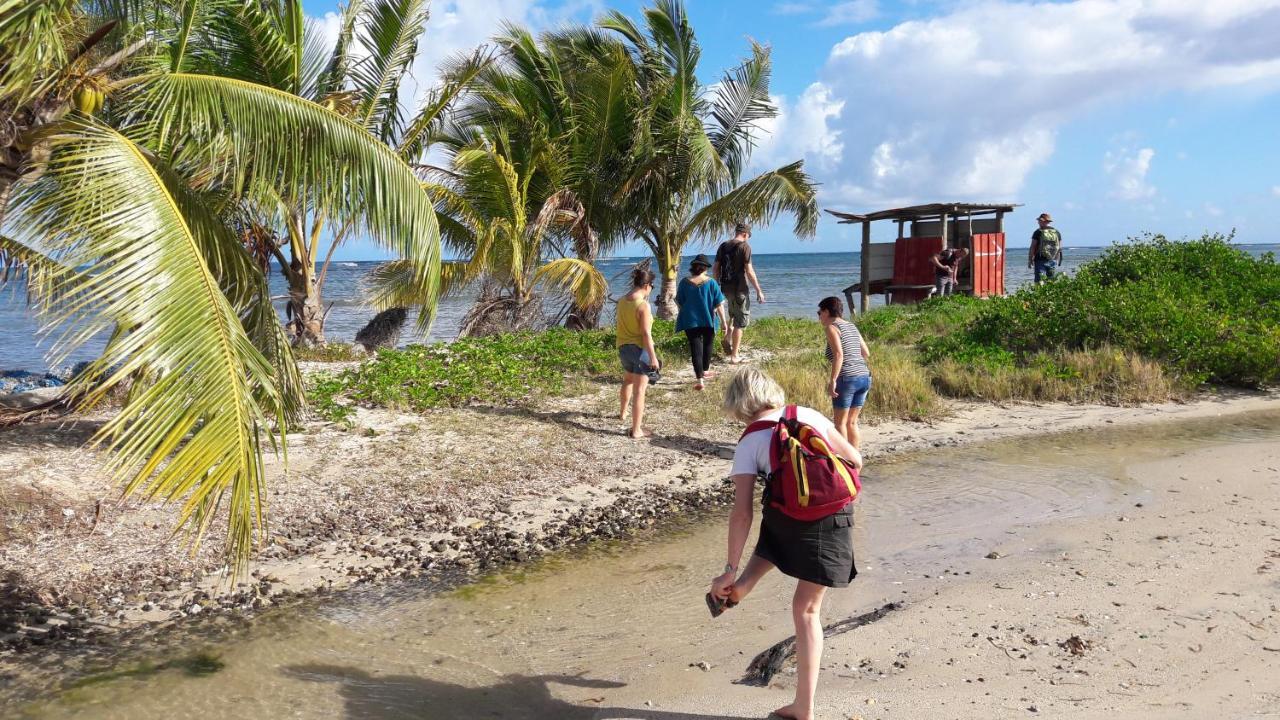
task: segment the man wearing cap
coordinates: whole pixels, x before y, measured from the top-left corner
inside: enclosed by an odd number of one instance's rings
[[[748,240],[751,234],[751,226],[740,221],[735,227],[734,239],[722,243],[717,250],[712,272],[713,277],[717,280],[727,300],[729,323],[723,342],[723,349],[729,356],[728,363],[735,364],[740,363],[739,354],[743,329],[750,323],[750,305],[749,288],[754,288],[758,302],[765,303],[765,296],[760,286],[751,261],[752,253]]]
[[[1056,229],[1051,227],[1052,219],[1049,213],[1043,213],[1037,217],[1039,228],[1033,233],[1028,258],[1028,267],[1034,267],[1035,283],[1042,283],[1042,278],[1052,280],[1057,273],[1057,269],[1063,258],[1061,233]]]

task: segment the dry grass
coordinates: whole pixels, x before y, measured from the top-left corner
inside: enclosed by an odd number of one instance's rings
[[[1001,367],[965,365],[946,358],[933,368],[935,385],[942,394],[953,397],[999,402],[1014,400],[1039,401],[1094,402],[1116,405],[1128,405],[1165,401],[1185,395],[1187,389],[1165,372],[1159,364],[1132,353],[1109,348],[1035,355],[1027,364],[1011,367]]]
[[[929,374],[916,360],[911,349],[887,345],[872,350],[873,384],[863,417],[869,423],[890,419],[930,420],[945,415],[943,403],[931,385]],[[829,367],[822,352],[817,350],[776,357],[763,367],[786,391],[789,402],[807,406],[826,412],[831,408],[831,397],[827,390]]]

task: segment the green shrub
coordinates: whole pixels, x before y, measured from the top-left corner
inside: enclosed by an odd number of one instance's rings
[[[1228,237],[1214,235],[1193,241],[1173,242],[1159,236],[1111,248],[1100,258],[1081,267],[1075,276],[1024,288],[1011,296],[985,302],[971,323],[950,339],[922,342],[922,349],[930,363],[947,357],[963,363],[980,348],[998,348],[1025,358],[1042,351],[1085,350],[1108,345],[1157,360],[1192,384],[1211,382],[1245,386],[1270,385],[1280,380],[1280,265],[1270,253],[1258,259],[1230,245]]]
[[[927,420],[943,415],[942,401],[932,387],[929,373],[916,360],[910,348],[887,345],[873,349],[872,367],[873,383],[862,418],[870,422],[889,419]],[[788,402],[807,406],[829,414],[832,406],[829,390],[830,366],[821,350],[810,350],[794,354],[777,356],[765,364],[763,369],[780,384],[786,393]]]

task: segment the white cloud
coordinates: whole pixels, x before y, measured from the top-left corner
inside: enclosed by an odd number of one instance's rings
[[[793,104],[785,97],[776,96],[772,98],[780,110],[776,118],[760,123],[760,134],[750,163],[755,171],[767,170],[801,159],[808,161],[810,171],[831,169],[844,153],[838,130],[829,127],[829,121],[841,114],[845,102],[832,98],[830,89],[821,83],[812,83]]]
[[[1133,200],[1148,199],[1155,196],[1157,190],[1146,181],[1155,152],[1152,148],[1142,148],[1135,152],[1123,151],[1116,153],[1108,152],[1104,158],[1103,169],[1113,180],[1112,196],[1125,200]]]
[[[824,17],[818,25],[826,26],[860,24],[867,22],[878,16],[879,12],[877,0],[853,0],[837,3],[827,9]]]
[[[1223,210],[1219,207],[1211,203],[1206,202],[1204,206],[1205,212],[1211,216],[1216,217],[1223,215]]]
[[[843,102],[839,115],[824,114],[823,133],[840,139],[841,157],[820,156],[833,171],[824,178],[826,199],[862,205],[907,201],[1016,199],[1029,173],[1051,161],[1059,127],[1096,107],[1171,91],[1256,83],[1270,91],[1280,87],[1280,19],[1280,0],[1224,0],[1212,3],[1189,3],[1182,0],[1086,0],[1036,4],[998,0],[978,0],[947,14],[848,37],[833,48],[820,78],[830,107]],[[1126,192],[1147,198],[1155,191],[1144,180],[1153,154],[1139,152],[1125,162],[1116,157],[1116,177],[1138,178]]]
[[[1280,197],[1280,185],[1276,185],[1271,188],[1271,192],[1273,196]]]
[[[771,10],[772,14],[785,15],[794,15],[810,13],[814,11],[815,7],[812,3],[802,2],[782,2],[774,5]]]

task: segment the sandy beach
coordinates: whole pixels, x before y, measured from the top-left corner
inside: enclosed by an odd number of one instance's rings
[[[724,475],[738,428],[726,421],[691,432],[679,420],[689,393],[671,384],[653,394],[655,439],[638,443],[625,438],[607,411],[610,394],[561,400],[535,410],[462,409],[415,415],[361,409],[355,430],[344,432],[317,422],[292,438],[287,480],[273,463],[271,542],[259,552],[249,577],[229,587],[215,547],[190,557],[180,540],[169,536],[173,510],[145,502],[118,503],[92,452],[78,448],[95,421],[25,426],[0,437],[0,471],[9,503],[1,552],[11,603],[4,665],[43,657],[40,646],[110,648],[118,637],[164,636],[166,628],[250,615],[317,594],[401,578],[419,578],[451,585],[496,568],[517,566],[554,550],[617,536],[673,516],[719,506],[729,497]],[[833,689],[827,700],[877,718],[893,695],[931,699],[913,711],[945,717],[964,694],[956,684],[1029,682],[1031,667],[1046,684],[1066,656],[1055,644],[1073,633],[1099,647],[1117,645],[1125,614],[1106,610],[1112,601],[1138,609],[1137,601],[1116,596],[1132,586],[1161,599],[1151,601],[1195,615],[1200,601],[1163,599],[1151,582],[1170,582],[1172,587],[1206,587],[1205,581],[1169,580],[1170,552],[1211,553],[1193,540],[1217,536],[1213,521],[1260,550],[1238,560],[1249,572],[1238,580],[1264,580],[1268,537],[1244,540],[1243,515],[1205,515],[1206,504],[1242,500],[1208,496],[1225,485],[1264,504],[1244,503],[1262,518],[1277,505],[1273,456],[1218,450],[1219,483],[1151,488],[1153,500],[1140,508],[1113,508],[1107,518],[1026,535],[993,550],[1003,557],[974,564],[972,577],[915,581],[905,610],[831,643],[832,670],[860,666],[870,647],[950,660],[936,680],[911,680],[895,669],[872,696],[860,682],[846,693]],[[872,479],[877,464],[963,446],[1019,437],[1237,416],[1280,409],[1275,393],[1230,393],[1143,407],[956,404],[948,419],[933,423],[887,422],[868,428],[865,441]],[[482,426],[504,441],[512,462],[479,466],[458,449],[467,442],[460,428]],[[1206,598],[1268,628],[1265,607],[1248,616],[1243,583]],[[706,692],[758,710],[760,690],[727,685],[689,689],[691,699]],[[1028,684],[1028,707],[1072,697]],[[988,650],[1008,662],[1006,677],[993,668],[950,677],[976,662],[992,662]],[[962,620],[986,623],[963,637],[939,631]],[[1101,602],[1066,613],[1067,597]],[[1097,662],[1102,653],[1088,651],[1071,662]],[[1013,660],[985,636],[1011,653],[1050,663]],[[1066,627],[1055,619],[1062,614],[1084,617]],[[926,681],[945,691],[913,692]],[[1167,539],[1136,542],[1139,531]],[[1252,529],[1275,536],[1266,520]],[[1248,480],[1247,490],[1235,489],[1237,475]],[[1160,518],[1155,499],[1171,505]],[[893,670],[892,662],[872,662],[880,670]],[[868,699],[887,703],[879,710],[865,704]],[[1220,563],[1209,553],[1200,562]]]
[[[1276,600],[1280,582],[1280,447],[1273,443],[1223,443],[1130,467],[1135,490],[1098,517],[1022,527],[992,548],[990,557],[975,556],[969,562],[917,568],[897,598],[905,607],[871,624],[828,640],[818,706],[822,718],[999,718],[1052,717],[1091,718],[1235,718],[1280,716],[1280,608]],[[676,695],[666,686],[664,709],[704,718],[710,702],[726,717],[756,717],[789,701],[793,684],[785,671],[768,691],[737,685],[746,663],[736,655],[707,659],[714,669],[686,676],[693,680]],[[852,606],[873,610],[884,580],[865,571]],[[611,702],[640,707],[638,699],[658,689],[632,686]],[[728,626],[745,622],[726,615]]]

